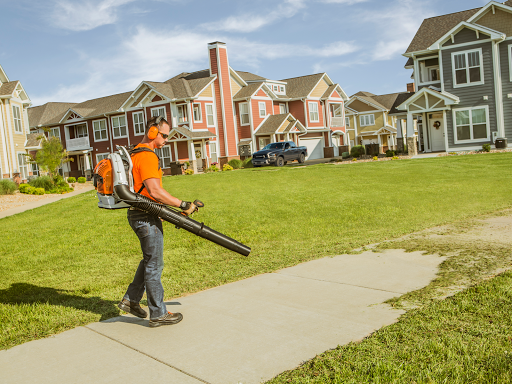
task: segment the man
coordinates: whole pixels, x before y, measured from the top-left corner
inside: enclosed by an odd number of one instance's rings
[[[120,309],[144,319],[148,314],[140,307],[139,303],[146,290],[146,294],[150,315],[149,327],[176,324],[182,320],[182,314],[168,312],[164,303],[164,292],[161,279],[164,264],[163,257],[163,231],[161,219],[133,207],[128,210],[128,222],[140,240],[143,257],[137,269],[133,281],[129,286],[123,299],[118,305]],[[159,116],[148,121],[144,138],[134,149],[132,157],[134,184],[134,191],[154,200],[167,205],[181,208],[185,214],[189,215],[192,204],[178,199],[167,192],[162,186],[162,172],[159,166],[159,159],[154,150],[164,146],[170,130],[169,124],[163,117]]]

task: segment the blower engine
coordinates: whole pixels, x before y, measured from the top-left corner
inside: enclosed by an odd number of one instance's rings
[[[108,158],[101,160],[94,169],[94,184],[99,202],[97,207],[107,209],[120,209],[134,207],[173,224],[178,228],[182,228],[192,233],[245,256],[250,255],[251,249],[245,245],[190,218],[178,211],[163,204],[157,202],[145,196],[135,192],[132,171],[133,167],[130,153],[124,146],[117,146],[118,153],[109,154]]]

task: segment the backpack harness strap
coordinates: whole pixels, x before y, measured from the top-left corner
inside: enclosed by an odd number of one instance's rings
[[[160,159],[158,155],[152,150],[146,147],[140,147],[129,150],[131,158],[132,157],[136,154],[143,152],[150,152],[156,155],[158,159],[159,168],[158,166],[158,168],[159,172],[161,170],[160,163]],[[142,187],[137,192],[137,194],[139,194],[143,191],[145,187],[144,183],[142,183]]]

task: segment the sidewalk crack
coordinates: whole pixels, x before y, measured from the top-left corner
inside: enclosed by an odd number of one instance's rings
[[[156,361],[169,367],[182,373],[203,383],[208,384],[212,384],[194,375],[180,369],[159,359],[144,352],[124,343],[114,338],[104,334],[91,328],[86,325],[83,327],[86,328],[100,335],[120,344],[130,349],[146,356]]]

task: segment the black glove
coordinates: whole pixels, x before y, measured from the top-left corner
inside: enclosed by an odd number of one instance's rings
[[[182,213],[188,216],[197,211],[199,211],[198,210],[197,206],[193,203],[192,202],[182,201],[179,207],[182,211]]]

